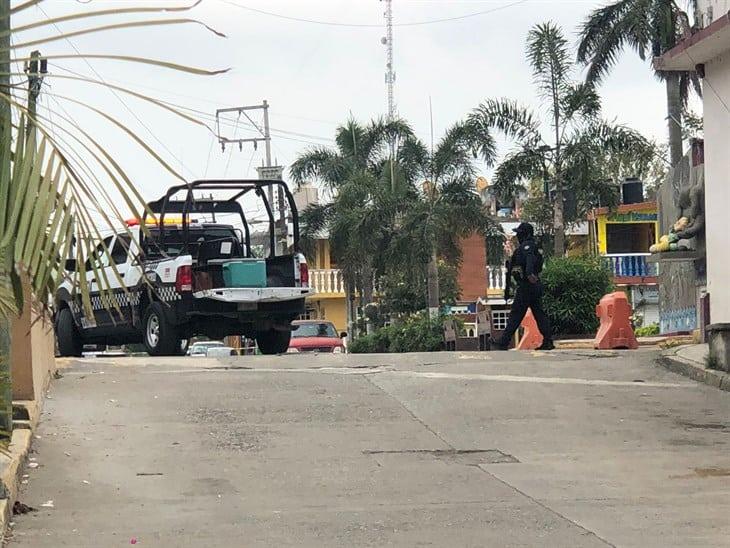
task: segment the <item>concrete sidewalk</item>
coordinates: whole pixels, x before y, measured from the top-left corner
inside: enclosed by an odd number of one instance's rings
[[[711,369],[707,367],[709,348],[707,344],[696,344],[672,348],[664,351],[659,361],[663,366],[672,371],[688,377],[694,380],[725,391],[730,391],[730,374],[719,370]]]

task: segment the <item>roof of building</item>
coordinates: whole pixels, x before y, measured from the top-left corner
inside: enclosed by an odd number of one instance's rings
[[[719,17],[707,26],[681,41],[675,46],[661,56],[655,58],[653,63],[655,69],[665,71],[678,71],[695,70],[696,66],[707,62],[714,58],[719,56],[730,49],[730,12]]]
[[[589,214],[589,219],[594,220],[596,216],[636,212],[655,212],[658,210],[656,201],[647,201],[643,202],[630,204],[621,204],[615,208],[603,207],[592,210]]]

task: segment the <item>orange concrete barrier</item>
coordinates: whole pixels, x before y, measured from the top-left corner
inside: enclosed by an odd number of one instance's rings
[[[534,350],[542,345],[543,339],[531,310],[528,310],[520,326],[524,329],[524,333],[517,346],[517,350]]]
[[[594,349],[638,349],[638,343],[631,325],[630,317],[632,310],[625,293],[621,292],[614,292],[603,297],[596,308],[596,313],[600,321],[600,326],[594,342]]]

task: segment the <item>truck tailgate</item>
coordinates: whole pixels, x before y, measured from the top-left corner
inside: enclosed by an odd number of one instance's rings
[[[204,298],[233,303],[280,302],[301,299],[311,294],[312,288],[282,287],[268,287],[266,288],[225,288],[209,289],[196,292],[192,295],[196,298]]]

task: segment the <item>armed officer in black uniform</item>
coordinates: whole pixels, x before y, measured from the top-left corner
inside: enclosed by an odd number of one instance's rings
[[[491,341],[492,347],[496,350],[507,350],[510,342],[525,316],[529,307],[531,309],[544,340],[538,350],[550,350],[554,349],[550,324],[549,320],[542,307],[543,287],[539,277],[543,264],[543,257],[534,238],[534,230],[531,224],[523,222],[514,231],[517,236],[519,244],[507,265],[507,276],[505,294],[505,300],[509,300],[511,280],[516,282],[517,288],[506,329],[500,339]]]

